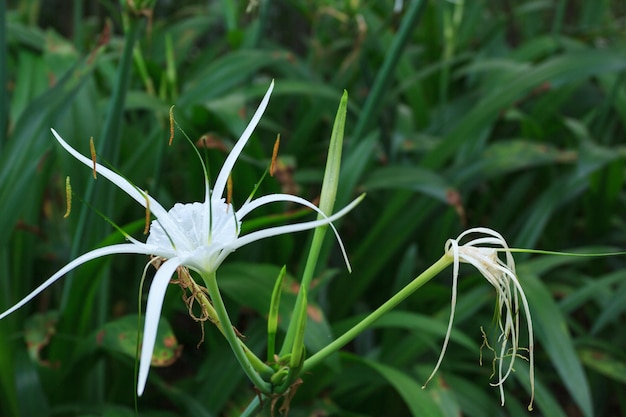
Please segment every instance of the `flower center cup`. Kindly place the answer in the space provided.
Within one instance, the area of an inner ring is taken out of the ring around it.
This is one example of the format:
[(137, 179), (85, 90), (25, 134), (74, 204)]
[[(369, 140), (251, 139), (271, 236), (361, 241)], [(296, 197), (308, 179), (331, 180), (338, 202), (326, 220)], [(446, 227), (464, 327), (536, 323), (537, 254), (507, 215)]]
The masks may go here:
[(219, 265), (218, 258), (223, 259), (220, 255), (224, 249), (231, 251), (227, 247), (237, 240), (241, 223), (237, 220), (234, 208), (223, 199), (210, 199), (210, 207), (208, 202), (180, 203), (175, 204), (168, 212), (169, 217), (176, 226), (176, 230), (164, 230), (158, 219), (152, 221), (146, 244), (156, 248), (155, 252), (166, 254), (171, 252), (172, 257), (179, 257), (188, 266), (201, 272), (211, 273), (215, 271)]

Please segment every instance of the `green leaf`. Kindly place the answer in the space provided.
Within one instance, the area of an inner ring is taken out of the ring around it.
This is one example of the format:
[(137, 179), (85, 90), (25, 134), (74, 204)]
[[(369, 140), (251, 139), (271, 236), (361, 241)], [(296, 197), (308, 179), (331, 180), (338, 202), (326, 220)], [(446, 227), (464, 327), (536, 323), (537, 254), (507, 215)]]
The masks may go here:
[(375, 169), (364, 181), (363, 186), (366, 190), (397, 189), (406, 189), (420, 192), (447, 204), (449, 199), (449, 195), (454, 189), (450, 183), (444, 178), (433, 171), (416, 166), (409, 166), (394, 165)]
[[(96, 332), (95, 336), (96, 344), (108, 351), (121, 353), (132, 358), (136, 357), (138, 326), (138, 319), (137, 315), (128, 315), (119, 319), (108, 322), (100, 329)], [(161, 318), (158, 325), (157, 336), (151, 362), (151, 366), (163, 367), (168, 366), (175, 362), (180, 356), (182, 349), (177, 340), (170, 325), (165, 319)]]
[(573, 341), (568, 330), (567, 322), (549, 291), (539, 278), (526, 265), (520, 265), (518, 270), (520, 279), (528, 300), (538, 343), (534, 349), (542, 347), (546, 350), (552, 363), (572, 398), (580, 408), (583, 414), (587, 417), (593, 416), (593, 404), (589, 385), (580, 360), (575, 350)]
[(352, 361), (368, 367), (374, 370), (382, 376), (388, 383), (392, 385), (397, 392), (402, 398), (410, 410), (413, 417), (446, 417), (446, 415), (432, 397), (428, 394), (428, 390), (423, 390), (420, 384), (406, 374), (390, 366), (372, 360), (344, 354), (341, 358), (346, 358)]

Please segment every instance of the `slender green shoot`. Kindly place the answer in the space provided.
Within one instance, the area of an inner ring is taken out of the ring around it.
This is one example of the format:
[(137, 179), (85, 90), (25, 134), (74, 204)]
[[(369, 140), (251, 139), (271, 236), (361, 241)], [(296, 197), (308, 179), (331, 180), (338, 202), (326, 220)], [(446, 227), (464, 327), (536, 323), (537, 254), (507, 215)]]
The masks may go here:
[(280, 271), (273, 289), (271, 299), (270, 308), (268, 316), (267, 341), (267, 360), (269, 364), (274, 360), (276, 336), (278, 326), (280, 302), (283, 284), (286, 273), (286, 268), (284, 265)]

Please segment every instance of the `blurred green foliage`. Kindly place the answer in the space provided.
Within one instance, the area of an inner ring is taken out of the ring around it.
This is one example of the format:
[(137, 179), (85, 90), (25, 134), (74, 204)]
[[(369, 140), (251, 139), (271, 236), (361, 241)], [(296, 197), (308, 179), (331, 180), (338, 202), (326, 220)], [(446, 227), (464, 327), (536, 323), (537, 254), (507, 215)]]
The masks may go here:
[[(266, 167), (276, 135), (281, 134), (280, 173), (262, 184), (259, 194), (283, 190), (313, 200), (318, 196), (333, 117), (343, 89), (350, 93), (342, 175), (337, 208), (364, 190), (368, 198), (339, 225), (354, 271), (348, 275), (334, 241), (327, 241), (309, 298), (314, 303), (306, 342), (310, 354), (383, 302), (441, 255), (445, 241), (471, 225), (496, 228), (513, 246), (572, 251), (621, 250), (625, 243), (626, 8), (620, 1), (393, 1), (267, 0), (157, 1), (152, 10), (139, 13), (113, 1), (0, 0), (0, 202), (0, 310), (4, 311), (77, 254), (123, 238), (89, 207), (89, 203), (140, 238), (144, 212), (110, 184), (92, 179), (91, 173), (57, 147), (48, 128), (55, 127), (74, 147), (87, 154), (91, 135), (107, 161), (166, 206), (203, 198), (202, 172), (188, 144), (177, 138), (169, 148), (169, 109), (173, 104), (176, 120), (194, 140), (207, 134), (209, 166), (218, 168), (272, 78), (276, 80), (275, 92), (260, 125), (233, 174), (235, 202), (245, 200)], [(480, 327), (492, 324), (494, 297), (480, 277), (468, 269), (462, 279), (452, 342), (437, 378), (425, 391), (420, 389), (438, 357), (449, 310), (450, 285), (446, 275), (430, 283), (324, 366), (307, 375), (292, 402), (289, 416), (527, 416), (528, 382), (523, 363), (506, 385), (507, 403), (501, 408), (496, 389), (489, 386), (490, 366), (478, 367)], [(120, 257), (89, 263), (0, 324), (0, 416), (134, 416), (134, 358), (109, 345), (96, 343), (97, 331), (136, 313), (139, 282), (146, 259)], [(537, 410), (546, 416), (625, 416), (626, 333), (621, 330), (626, 308), (625, 260), (516, 256), (537, 329)], [(208, 325), (202, 342), (201, 326), (189, 317), (177, 287), (169, 289), (163, 312), (183, 349), (174, 364), (151, 373), (148, 389), (137, 405), (141, 416), (235, 416), (255, 397), (224, 340)], [(262, 353), (270, 293), (281, 266), (287, 264), (286, 289), (294, 289), (307, 253), (307, 234), (278, 237), (238, 250), (218, 272), (218, 280), (248, 345)], [(258, 226), (298, 215), (290, 206), (261, 210)], [(65, 220), (65, 176), (70, 175), (76, 196), (71, 217)], [(33, 317), (52, 310), (59, 321), (39, 330)], [(46, 333), (32, 360), (26, 341), (32, 332)], [(293, 298), (283, 297), (282, 315)]]

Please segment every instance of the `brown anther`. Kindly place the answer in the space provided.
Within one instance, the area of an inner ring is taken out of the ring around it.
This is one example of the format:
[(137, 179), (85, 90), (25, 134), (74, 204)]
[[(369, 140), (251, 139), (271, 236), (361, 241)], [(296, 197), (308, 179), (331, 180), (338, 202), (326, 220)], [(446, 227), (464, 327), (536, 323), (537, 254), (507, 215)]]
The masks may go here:
[(170, 130), (169, 147), (172, 144), (174, 136), (174, 119), (173, 112), (174, 106), (171, 106), (170, 109), (169, 113), (170, 125)]
[(227, 205), (230, 205), (232, 201), (233, 185), (232, 178), (229, 174), (227, 181), (227, 199), (226, 201)]
[(145, 225), (144, 229), (143, 234), (146, 235), (149, 233), (150, 225), (150, 200), (147, 191), (144, 191), (145, 198), (146, 202), (145, 217)]
[(91, 157), (93, 164), (93, 175), (94, 179), (97, 179), (96, 170), (96, 163), (97, 165), (96, 158), (96, 152), (93, 137), (91, 137), (90, 140), (90, 149)]
[(277, 156), (280, 143), (280, 134), (278, 134), (273, 148), (272, 157), (270, 166), (269, 170), (270, 176), (274, 176), (274, 173), (276, 168)]
[(71, 201), (72, 203), (71, 197), (72, 193), (70, 181), (70, 177), (68, 175), (66, 178), (65, 190), (66, 188), (66, 211), (63, 217), (68, 218), (70, 214), (71, 210)]

